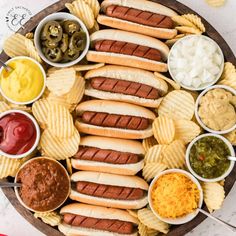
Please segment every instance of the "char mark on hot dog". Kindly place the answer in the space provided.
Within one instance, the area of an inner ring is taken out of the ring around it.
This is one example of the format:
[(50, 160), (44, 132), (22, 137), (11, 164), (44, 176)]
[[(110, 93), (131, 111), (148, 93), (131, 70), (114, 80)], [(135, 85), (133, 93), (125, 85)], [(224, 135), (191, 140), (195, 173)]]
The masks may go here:
[(74, 226), (79, 227), (90, 228), (94, 229), (107, 231), (122, 234), (129, 234), (133, 233), (134, 230), (134, 226), (131, 222), (127, 222), (115, 219), (101, 219), (72, 214), (66, 213), (63, 217), (64, 224), (65, 223)]
[(165, 28), (172, 29), (174, 26), (172, 19), (170, 17), (150, 12), (123, 6), (113, 5), (111, 5), (106, 8), (106, 10), (105, 14), (108, 16), (116, 18), (123, 20), (126, 20), (131, 22), (140, 24), (152, 27), (161, 28)]
[(95, 49), (96, 51), (107, 52), (122, 54), (127, 55), (131, 55), (148, 59), (158, 61), (162, 61), (162, 56), (159, 50), (145, 46), (140, 45), (132, 43), (122, 42), (124, 41), (108, 40), (100, 40), (95, 43)]
[(125, 115), (112, 114), (101, 112), (100, 112), (87, 111), (83, 112), (82, 117), (81, 117), (83, 122), (88, 124), (105, 127), (109, 127), (126, 129), (135, 130), (144, 130), (148, 128), (149, 124), (149, 120), (146, 118), (133, 116)]
[(101, 162), (113, 164), (131, 164), (136, 163), (140, 160), (139, 155), (133, 153), (123, 152), (105, 149), (103, 149), (92, 147), (80, 147), (79, 151), (77, 153), (74, 157), (76, 159), (84, 160)]
[(80, 181), (76, 183), (76, 189), (79, 193), (88, 195), (96, 197), (100, 197), (104, 198), (120, 200), (137, 200), (143, 198), (145, 195), (145, 191), (141, 189), (137, 188), (124, 187), (118, 186), (114, 186), (89, 182), (84, 181)]
[(91, 79), (91, 84), (92, 88), (103, 91), (106, 91), (116, 93), (120, 93), (122, 94), (136, 96), (141, 98), (152, 99), (157, 99), (160, 97), (157, 89), (152, 87), (151, 86), (135, 82), (115, 79), (103, 77), (95, 77)]

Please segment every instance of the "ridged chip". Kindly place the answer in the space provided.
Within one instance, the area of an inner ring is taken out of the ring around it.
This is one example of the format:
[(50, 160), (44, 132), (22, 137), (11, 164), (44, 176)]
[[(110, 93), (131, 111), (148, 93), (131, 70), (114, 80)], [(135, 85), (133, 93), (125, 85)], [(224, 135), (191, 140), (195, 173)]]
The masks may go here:
[(159, 144), (168, 144), (172, 142), (175, 136), (175, 128), (174, 121), (170, 118), (166, 116), (161, 115), (158, 117), (153, 121), (152, 128), (154, 136), (158, 143)]
[(33, 32), (29, 32), (25, 34), (25, 37), (32, 40), (33, 38), (34, 40), (34, 33)]
[(39, 218), (45, 223), (54, 227), (54, 226), (58, 226), (60, 224), (61, 220), (61, 216), (55, 212), (51, 212), (43, 213), (35, 212), (34, 215), (35, 218)]
[(204, 201), (209, 211), (210, 212), (214, 212), (212, 211), (220, 209), (223, 203), (225, 197), (225, 193), (224, 188), (223, 186), (216, 182), (204, 182), (202, 185), (203, 191)]
[(168, 147), (168, 145), (155, 145), (149, 149), (146, 154), (144, 160), (145, 163), (151, 163), (162, 162), (162, 157), (161, 155), (164, 149)]
[(138, 218), (137, 211), (138, 210), (135, 210), (127, 209), (127, 212), (132, 216), (136, 218)]
[(185, 26), (179, 26), (175, 27), (178, 31), (182, 33), (186, 33), (200, 35), (202, 34), (202, 31), (196, 28)]
[(17, 159), (9, 158), (4, 156), (0, 156), (0, 179), (8, 177), (8, 176), (15, 177), (16, 174), (22, 164), (30, 158), (31, 157), (26, 157), (21, 159)]
[(72, 166), (70, 158), (66, 158), (66, 167), (69, 174), (72, 175)]
[(52, 69), (48, 71), (48, 76), (46, 81), (46, 85), (49, 90), (55, 95), (60, 96), (68, 93), (72, 88), (76, 80), (76, 71), (72, 68), (68, 68), (64, 69)]
[(152, 179), (157, 175), (163, 171), (169, 168), (168, 167), (167, 165), (160, 162), (158, 164), (158, 162), (156, 163), (147, 163), (144, 165), (143, 172), (142, 174), (145, 180), (149, 182)]
[(89, 28), (89, 33), (90, 35), (97, 31), (99, 31), (100, 28), (99, 25), (95, 19), (94, 25), (90, 30)]
[(226, 1), (227, 0), (204, 0), (206, 1), (208, 5), (215, 7), (220, 7), (224, 5)]
[(190, 22), (203, 33), (206, 31), (204, 24), (202, 22), (201, 18), (199, 16), (192, 14), (184, 14), (186, 15), (182, 15), (182, 17)]
[(178, 84), (173, 80), (165, 76), (158, 72), (154, 72), (154, 73), (157, 78), (165, 80), (165, 81), (169, 84), (176, 90), (180, 90), (181, 86)]
[(75, 104), (77, 105), (82, 99), (84, 94), (85, 88), (85, 81), (83, 77), (77, 74), (75, 82), (73, 86), (70, 91), (66, 94), (66, 101), (71, 104)]
[(90, 70), (97, 69), (104, 66), (106, 64), (102, 63), (98, 63), (96, 64), (82, 65), (76, 65), (72, 67), (76, 70), (74, 71), (86, 71)]
[(194, 100), (193, 96), (189, 93), (185, 91), (181, 90), (174, 90), (167, 94), (162, 101), (157, 111), (159, 115), (167, 116), (175, 120), (180, 119), (184, 119), (191, 120), (194, 114), (195, 103)]
[(185, 166), (185, 158), (186, 148), (184, 144), (181, 140), (175, 140), (163, 150), (161, 154), (162, 159), (161, 163), (162, 162), (168, 166), (170, 168), (184, 168)]
[(178, 15), (174, 16), (173, 15), (172, 19), (174, 22), (175, 23), (180, 26), (185, 26), (192, 27), (194, 28), (195, 26), (192, 22), (182, 16)]
[(236, 69), (234, 65), (230, 62), (226, 62), (224, 65), (223, 73), (222, 74), (220, 79), (222, 80), (230, 78), (229, 77), (229, 76), (236, 73)]
[(196, 137), (200, 134), (201, 130), (200, 128), (195, 122), (187, 120), (176, 120), (174, 121), (175, 129), (175, 139), (177, 139), (181, 140), (186, 144), (190, 142)]
[(138, 227), (138, 231), (140, 236), (154, 236), (158, 234), (160, 232), (154, 229), (149, 228), (140, 222), (139, 221)]
[(153, 137), (155, 136), (153, 136), (143, 139), (142, 144), (144, 148), (145, 152), (146, 152), (152, 147), (157, 144), (157, 142), (155, 138)]
[(63, 160), (70, 157), (74, 156), (77, 153), (79, 145), (80, 140), (80, 136), (77, 130), (75, 129), (74, 128), (74, 133), (72, 137), (68, 139), (60, 139), (55, 136), (51, 133), (49, 129), (45, 129), (41, 136), (40, 145), (42, 154), (46, 156), (54, 158), (58, 160)]
[(232, 145), (236, 145), (236, 129), (235, 129), (229, 133), (223, 135), (224, 137), (228, 139), (231, 143)]
[(166, 223), (158, 219), (152, 212), (152, 211), (146, 208), (144, 208), (138, 211), (138, 217), (141, 223), (152, 229), (154, 229), (163, 233), (166, 234), (169, 232), (169, 225)]
[(68, 109), (67, 109), (63, 106), (59, 104), (53, 103), (55, 104), (50, 104), (48, 112), (48, 120), (47, 118), (48, 129), (50, 129), (50, 132), (57, 137), (60, 138), (64, 139), (69, 138), (74, 135), (74, 125), (72, 116), (69, 111)]
[(88, 29), (90, 29), (94, 26), (95, 18), (94, 14), (92, 10), (88, 4), (83, 0), (76, 0), (71, 3), (67, 3), (65, 4), (66, 8), (70, 11), (70, 13), (81, 19)]
[(32, 41), (24, 36), (18, 33), (15, 33), (5, 40), (3, 47), (4, 50), (7, 55), (12, 58), (18, 56), (27, 56), (31, 57), (40, 63), (42, 63), (42, 61)]
[(43, 98), (45, 99), (41, 99), (33, 103), (32, 110), (32, 112), (34, 116), (38, 122), (41, 128), (45, 129), (47, 127), (48, 113), (50, 105), (48, 99)]
[(11, 108), (6, 102), (2, 101), (0, 101), (0, 113), (4, 112), (11, 109)]
[(21, 105), (10, 103), (8, 103), (10, 108), (11, 109), (15, 109), (25, 111), (29, 113), (33, 112), (32, 111), (32, 107), (31, 106)]
[(98, 1), (96, 0), (82, 0), (86, 3), (87, 3), (92, 10), (95, 18), (97, 18), (98, 15), (100, 10), (100, 5)]
[(74, 110), (74, 105), (73, 105), (68, 102), (67, 103), (66, 95), (58, 96), (57, 96), (50, 92), (48, 95), (47, 100), (52, 104), (58, 104), (62, 106), (63, 106), (70, 111), (70, 112)]

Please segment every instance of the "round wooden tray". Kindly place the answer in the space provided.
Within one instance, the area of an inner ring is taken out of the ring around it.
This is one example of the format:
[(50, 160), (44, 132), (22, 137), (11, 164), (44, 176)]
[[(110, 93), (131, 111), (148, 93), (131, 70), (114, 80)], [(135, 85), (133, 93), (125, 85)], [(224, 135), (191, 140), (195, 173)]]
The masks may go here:
[[(44, 223), (40, 220), (35, 218), (31, 212), (23, 207), (18, 201), (12, 188), (6, 188), (2, 190), (6, 196), (15, 208), (25, 219), (39, 230), (46, 235), (51, 236), (62, 236), (63, 234), (59, 232), (56, 228), (50, 226)], [(50, 6), (39, 13), (33, 17), (25, 24), (23, 28), (19, 30), (19, 33), (25, 34), (34, 30), (38, 23), (40, 21), (46, 16), (50, 14), (56, 12), (65, 10), (65, 3), (74, 1), (72, 0), (60, 0), (60, 1)], [(223, 52), (225, 57), (225, 61), (231, 62), (236, 66), (236, 59), (232, 51), (228, 45), (222, 37), (206, 20), (201, 17), (204, 24), (206, 28), (206, 34), (217, 42), (220, 46)], [(168, 236), (182, 236), (189, 232), (201, 223), (206, 217), (199, 213), (195, 219), (188, 223), (178, 226), (172, 226)], [(152, 0), (155, 2), (162, 4), (171, 8), (180, 14), (192, 13), (198, 15), (197, 13), (181, 3), (175, 0)], [(236, 165), (230, 175), (226, 178), (225, 185), (225, 190), (227, 196), (234, 184), (236, 180)], [(0, 57), (2, 60), (6, 61), (8, 58), (6, 54), (2, 53)]]

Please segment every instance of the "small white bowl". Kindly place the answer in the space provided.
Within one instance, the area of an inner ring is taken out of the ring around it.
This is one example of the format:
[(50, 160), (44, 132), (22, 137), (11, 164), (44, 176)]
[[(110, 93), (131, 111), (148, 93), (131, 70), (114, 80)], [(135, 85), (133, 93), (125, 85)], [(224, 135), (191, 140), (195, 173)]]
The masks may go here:
[[(202, 35), (188, 35), (190, 36), (186, 36), (181, 39), (178, 40), (172, 47), (169, 53), (168, 58), (168, 69), (171, 76), (173, 80), (177, 83), (182, 87), (188, 90), (194, 91), (198, 91), (203, 90), (208, 87), (211, 86), (216, 83), (219, 79), (223, 72), (224, 66), (224, 56), (222, 51), (218, 44), (212, 39), (209, 37)], [(217, 47), (222, 59), (222, 62), (219, 74), (216, 77), (214, 81), (203, 86), (201, 86), (197, 88), (187, 86), (177, 81), (172, 71), (172, 66), (171, 68), (170, 62), (172, 55), (173, 50), (181, 43), (190, 38), (204, 38), (211, 42), (215, 44), (216, 46)]]
[[(39, 213), (45, 213), (53, 211), (57, 209), (62, 205), (63, 205), (65, 201), (66, 201), (69, 196), (71, 187), (69, 185), (69, 189), (68, 194), (66, 198), (60, 205), (53, 209), (51, 209), (47, 211), (36, 211), (33, 209), (27, 206), (23, 201), (20, 196), (19, 191), (19, 187), (14, 187), (15, 193), (18, 200), (22, 206), (31, 211)], [(21, 169), (28, 164), (33, 161), (37, 159), (47, 159), (51, 160), (55, 162), (61, 166), (65, 172), (68, 178), (70, 184), (70, 178), (68, 174), (68, 173), (63, 165), (59, 162), (51, 158), (45, 157), (37, 157), (32, 159), (31, 159), (24, 163), (17, 172), (14, 181), (14, 183), (18, 183), (17, 182), (18, 175)]]
[(173, 225), (178, 225), (186, 223), (190, 221), (194, 218), (196, 217), (199, 212), (199, 210), (197, 209), (193, 212), (182, 217), (179, 217), (175, 219), (169, 218), (164, 218), (158, 214), (153, 205), (151, 197), (151, 193), (154, 186), (157, 180), (162, 176), (166, 174), (175, 173), (179, 173), (183, 174), (187, 177), (194, 182), (199, 190), (200, 196), (198, 205), (198, 209), (202, 207), (203, 199), (203, 193), (202, 188), (200, 184), (197, 179), (188, 172), (180, 169), (169, 169), (158, 174), (152, 181), (149, 188), (148, 193), (148, 200), (150, 207), (152, 211), (155, 215), (158, 218), (162, 221)]
[(204, 130), (205, 130), (211, 133), (218, 134), (225, 134), (230, 132), (236, 129), (236, 124), (230, 128), (226, 130), (220, 131), (213, 130), (207, 127), (202, 121), (198, 113), (198, 111), (200, 100), (209, 90), (216, 89), (225, 89), (225, 90), (230, 92), (236, 96), (236, 90), (228, 86), (222, 85), (215, 85), (206, 89), (200, 93), (196, 101), (195, 106), (195, 116), (198, 122)]
[[(73, 15), (68, 13), (60, 12), (58, 13), (54, 13), (44, 18), (38, 25), (35, 32), (34, 42), (37, 50), (41, 58), (48, 64), (55, 67), (63, 68), (72, 66), (80, 62), (86, 55), (88, 51), (90, 43), (90, 40), (88, 31), (85, 25), (80, 19)], [(71, 20), (75, 21), (79, 24), (86, 35), (86, 45), (84, 50), (79, 57), (75, 60), (70, 62), (64, 63), (55, 63), (51, 61), (46, 58), (42, 51), (40, 38), (41, 32), (46, 23), (50, 21), (56, 21), (58, 20)]]
[(27, 156), (34, 152), (38, 145), (40, 140), (40, 129), (38, 124), (34, 117), (28, 113), (24, 111), (20, 110), (19, 110), (13, 109), (15, 110), (9, 110), (1, 113), (0, 115), (0, 119), (5, 116), (11, 113), (19, 113), (24, 115), (30, 119), (33, 123), (35, 127), (36, 131), (36, 139), (34, 144), (31, 148), (31, 149), (26, 152), (22, 154), (16, 155), (9, 154), (4, 152), (1, 149), (0, 151), (0, 155), (7, 156), (5, 157), (16, 159), (22, 158)]
[[(15, 101), (10, 98), (6, 96), (2, 90), (1, 85), (0, 88), (0, 92), (5, 99), (14, 104), (21, 105), (26, 105), (30, 104), (34, 102), (40, 98), (44, 92), (46, 87), (46, 73), (44, 69), (40, 63), (33, 59), (29, 57), (25, 56), (17, 56), (19, 57), (15, 57), (7, 61), (6, 64), (8, 64), (12, 61), (23, 59), (25, 59), (29, 60), (33, 62), (38, 66), (41, 71), (43, 75), (43, 78), (44, 82), (42, 90), (39, 95), (35, 98), (29, 101), (25, 102), (19, 102)], [(0, 71), (0, 75), (1, 74), (4, 67), (1, 67)]]
[(221, 176), (217, 178), (209, 179), (204, 178), (200, 176), (192, 169), (189, 158), (191, 148), (195, 142), (204, 137), (210, 136), (219, 138), (220, 139), (227, 145), (229, 149), (231, 154), (229, 155), (234, 156), (235, 156), (235, 152), (233, 147), (231, 143), (224, 137), (220, 135), (207, 133), (208, 134), (203, 134), (195, 138), (188, 146), (186, 152), (185, 158), (187, 167), (190, 172), (198, 179), (204, 182), (216, 182), (220, 181), (224, 179), (230, 174), (234, 167), (235, 162), (234, 161), (230, 161), (230, 165), (227, 171)]

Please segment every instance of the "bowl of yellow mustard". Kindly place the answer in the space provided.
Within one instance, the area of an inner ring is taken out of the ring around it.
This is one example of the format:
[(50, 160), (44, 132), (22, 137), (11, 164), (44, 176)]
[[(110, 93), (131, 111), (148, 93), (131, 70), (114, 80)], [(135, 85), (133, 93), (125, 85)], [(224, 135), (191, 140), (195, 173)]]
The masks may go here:
[(12, 69), (11, 71), (7, 71), (3, 66), (0, 70), (0, 92), (4, 98), (6, 98), (9, 102), (20, 105), (26, 105), (32, 103), (41, 97), (45, 89), (46, 83), (46, 74), (41, 64), (40, 64), (35, 60), (29, 57), (24, 56), (20, 56), (11, 59), (6, 62)]

